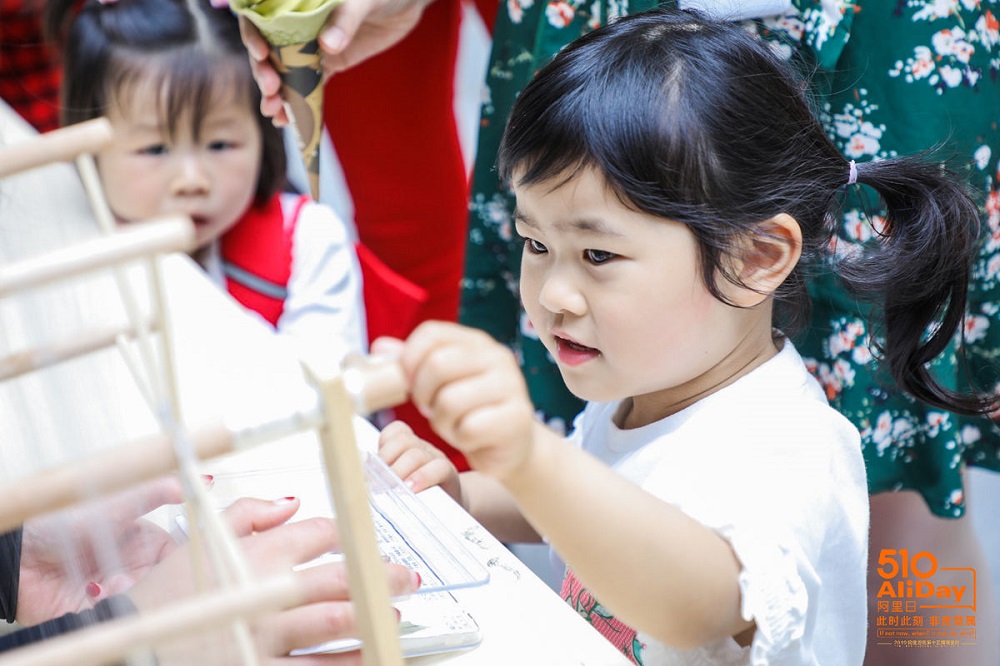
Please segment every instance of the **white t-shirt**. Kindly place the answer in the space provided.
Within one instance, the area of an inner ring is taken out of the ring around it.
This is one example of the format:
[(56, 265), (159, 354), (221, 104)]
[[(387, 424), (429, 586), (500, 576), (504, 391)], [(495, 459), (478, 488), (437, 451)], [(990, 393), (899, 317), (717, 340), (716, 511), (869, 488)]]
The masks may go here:
[(869, 514), (867, 485), (858, 432), (853, 425), (832, 408), (789, 341), (776, 356), (741, 379), (672, 416), (641, 428), (621, 430), (612, 421), (619, 403), (590, 403), (577, 418), (571, 439), (649, 493), (677, 507), (726, 538), (742, 565), (740, 580), (743, 616), (757, 623), (753, 645), (741, 649), (731, 637), (695, 650), (679, 651), (640, 633), (643, 664), (784, 665), (856, 666), (862, 663), (866, 640), (866, 575)]

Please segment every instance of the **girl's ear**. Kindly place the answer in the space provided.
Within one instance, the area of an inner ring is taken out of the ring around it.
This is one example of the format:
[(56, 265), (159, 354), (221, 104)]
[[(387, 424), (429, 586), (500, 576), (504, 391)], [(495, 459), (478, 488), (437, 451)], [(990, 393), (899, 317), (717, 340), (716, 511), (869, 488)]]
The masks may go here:
[(756, 231), (750, 238), (740, 257), (739, 277), (744, 286), (735, 290), (737, 293), (731, 295), (735, 304), (745, 307), (752, 307), (762, 302), (782, 284), (795, 267), (800, 259), (802, 246), (801, 230), (796, 220), (786, 213), (782, 213), (758, 224)]

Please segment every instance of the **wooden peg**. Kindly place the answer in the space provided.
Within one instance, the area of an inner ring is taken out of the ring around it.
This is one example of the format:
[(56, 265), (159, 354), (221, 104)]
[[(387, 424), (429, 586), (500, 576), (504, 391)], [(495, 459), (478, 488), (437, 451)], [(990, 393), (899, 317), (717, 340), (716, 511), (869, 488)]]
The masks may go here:
[(365, 358), (349, 360), (343, 372), (345, 386), (353, 401), (356, 412), (361, 415), (367, 415), (383, 409), (403, 403), (407, 400), (408, 391), (406, 378), (402, 368), (396, 359), (380, 356), (370, 356)]
[(365, 666), (403, 666), (397, 619), (390, 604), (388, 581), (375, 534), (364, 471), (354, 432), (354, 403), (344, 384), (344, 377), (340, 372), (327, 377), (308, 365), (305, 370), (322, 396), (324, 422), (319, 431), (329, 488), (342, 541), (350, 588), (362, 644), (362, 659)]
[(291, 574), (261, 581), (245, 588), (212, 592), (164, 607), (148, 614), (121, 618), (90, 627), (86, 630), (55, 637), (20, 649), (4, 653), (3, 662), (5, 666), (59, 666), (65, 664), (84, 666), (121, 662), (141, 646), (163, 644), (208, 630), (223, 629), (236, 618), (252, 619), (265, 613), (299, 606), (307, 596), (298, 581)]
[(73, 160), (80, 154), (98, 152), (111, 141), (113, 134), (110, 122), (105, 118), (97, 118), (42, 134), (20, 143), (0, 147), (0, 178), (56, 162), (64, 162)]
[(194, 228), (190, 218), (179, 216), (141, 224), (132, 229), (49, 252), (41, 256), (22, 260), (10, 265), (0, 267), (0, 298), (24, 289), (32, 288), (158, 253), (188, 250), (194, 240)]

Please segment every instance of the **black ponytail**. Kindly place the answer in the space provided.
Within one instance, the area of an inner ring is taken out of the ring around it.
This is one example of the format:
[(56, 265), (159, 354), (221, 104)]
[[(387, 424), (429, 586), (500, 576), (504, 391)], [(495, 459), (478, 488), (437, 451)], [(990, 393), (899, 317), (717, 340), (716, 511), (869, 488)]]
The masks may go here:
[(957, 175), (923, 157), (909, 157), (867, 163), (858, 166), (858, 182), (869, 186), (880, 195), (886, 214), (883, 227), (876, 231), (878, 242), (868, 245), (860, 256), (841, 258), (836, 270), (850, 292), (880, 308), (882, 325), (878, 351), (898, 386), (918, 399), (932, 405), (963, 414), (984, 414), (996, 408), (996, 396), (954, 392), (935, 381), (927, 365), (952, 344), (957, 334), (964, 341), (964, 324), (971, 267), (977, 256), (979, 229), (979, 209)]

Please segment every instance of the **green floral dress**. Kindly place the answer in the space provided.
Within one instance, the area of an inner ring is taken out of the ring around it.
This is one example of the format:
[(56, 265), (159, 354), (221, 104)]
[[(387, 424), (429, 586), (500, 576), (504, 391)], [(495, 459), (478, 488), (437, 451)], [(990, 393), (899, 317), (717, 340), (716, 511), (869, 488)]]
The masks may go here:
[[(967, 388), (969, 375), (983, 388), (997, 388), (1000, 379), (1000, 191), (997, 186), (1000, 158), (1000, 0), (911, 0), (859, 2), (806, 0), (797, 18), (762, 22), (761, 33), (768, 39), (782, 35), (801, 42), (799, 54), (819, 70), (813, 81), (819, 94), (817, 111), (831, 138), (847, 158), (861, 162), (932, 150), (966, 178), (982, 209), (981, 255), (975, 267), (964, 334), (968, 347), (965, 359), (953, 352), (938, 359), (935, 368), (939, 380), (953, 388)], [(917, 402), (898, 391), (878, 367), (868, 345), (871, 334), (860, 308), (831, 276), (812, 281), (814, 308), (812, 326), (796, 344), (835, 406), (860, 428), (871, 493), (909, 488), (920, 491), (935, 515), (960, 517), (965, 509), (960, 468), (969, 464), (1000, 471), (1000, 430), (992, 420), (964, 418)], [(850, 188), (838, 236), (838, 251), (869, 241), (884, 219), (874, 192), (860, 187)]]
[[(796, 15), (747, 24), (784, 53), (816, 68), (817, 113), (847, 158), (863, 161), (917, 152), (947, 142), (939, 154), (965, 173), (983, 209), (982, 255), (976, 270), (965, 334), (970, 347), (967, 363), (947, 354), (935, 366), (941, 380), (955, 387), (963, 386), (966, 367), (983, 387), (1000, 384), (997, 357), (1000, 351), (1000, 198), (997, 185), (1000, 156), (1000, 0), (795, 0)], [(520, 254), (512, 223), (513, 199), (492, 166), (511, 104), (535, 70), (572, 39), (617, 16), (649, 9), (657, 3), (646, 0), (554, 0), (505, 0), (498, 13), (482, 108), (482, 122), (470, 206), (470, 226), (460, 319), (485, 330), (517, 351), (538, 413), (553, 427), (564, 430), (582, 406), (567, 390), (519, 305), (516, 288)], [(835, 405), (861, 429), (871, 493), (908, 488), (920, 490), (934, 514), (956, 518), (965, 511), (960, 469), (966, 463), (1000, 471), (1000, 429), (987, 419), (966, 419), (913, 402), (887, 382), (869, 350), (864, 314), (831, 278), (813, 283), (814, 325), (796, 343)], [(875, 194), (852, 187), (839, 235), (842, 247), (871, 239), (881, 214), (869, 206)]]

